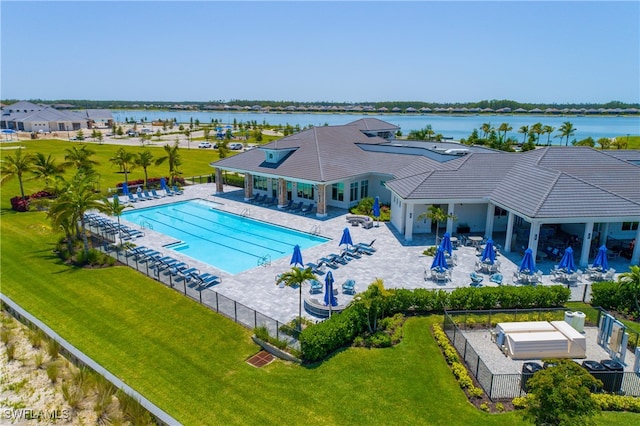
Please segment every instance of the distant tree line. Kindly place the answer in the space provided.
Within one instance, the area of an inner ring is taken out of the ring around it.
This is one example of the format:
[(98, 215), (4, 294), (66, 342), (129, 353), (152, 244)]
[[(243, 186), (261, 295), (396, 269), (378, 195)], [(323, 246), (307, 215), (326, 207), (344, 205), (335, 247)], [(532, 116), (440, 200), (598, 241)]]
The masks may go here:
[[(618, 101), (613, 101), (605, 103), (524, 103), (506, 99), (500, 100), (484, 100), (473, 102), (464, 102), (444, 103), (416, 101), (352, 102), (332, 102), (320, 101), (312, 102), (232, 99), (227, 101), (217, 100), (202, 102), (183, 101), (176, 104), (183, 106), (188, 106), (198, 110), (210, 105), (222, 105), (226, 104), (244, 107), (257, 105), (274, 108), (292, 106), (328, 107), (333, 106), (341, 107), (358, 105), (365, 106), (370, 106), (377, 110), (384, 107), (390, 110), (397, 108), (404, 110), (410, 107), (418, 109), (423, 108), (489, 108), (494, 109), (509, 108), (513, 111), (519, 108), (529, 110), (537, 108), (541, 109), (552, 108), (560, 109), (567, 108), (574, 108), (597, 109), (601, 108), (610, 109), (640, 108), (640, 103), (626, 103)], [(32, 99), (28, 101), (38, 104), (55, 105), (65, 105), (71, 108), (96, 109), (132, 109), (144, 107), (152, 109), (165, 109), (177, 103), (176, 102), (160, 101), (91, 100), (73, 100), (69, 99), (53, 100)], [(9, 104), (19, 101), (15, 99), (3, 99), (1, 104)]]

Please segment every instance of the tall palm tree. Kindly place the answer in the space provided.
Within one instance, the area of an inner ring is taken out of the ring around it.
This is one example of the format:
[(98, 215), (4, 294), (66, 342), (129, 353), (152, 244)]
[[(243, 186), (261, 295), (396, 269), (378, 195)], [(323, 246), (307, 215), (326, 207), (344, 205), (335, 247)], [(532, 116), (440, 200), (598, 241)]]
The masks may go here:
[(529, 132), (529, 126), (525, 125), (524, 125), (520, 127), (518, 131), (519, 133), (523, 133), (523, 145), (526, 141), (527, 136), (528, 138)]
[(504, 140), (506, 140), (506, 134), (513, 129), (512, 126), (509, 125), (509, 123), (501, 123), (501, 124), (499, 127), (498, 131), (503, 133), (502, 134), (501, 139)]
[(542, 133), (542, 123), (539, 122), (534, 124), (530, 127), (530, 133), (536, 135), (536, 142), (535, 140), (536, 145), (538, 145), (540, 136)]
[(298, 286), (299, 290), (299, 306), (298, 329), (301, 330), (302, 322), (301, 324), (302, 289), (302, 285), (306, 280), (317, 279), (316, 275), (312, 272), (312, 268), (308, 268), (304, 269), (296, 267), (292, 267), (289, 271), (283, 273), (279, 276), (277, 280), (277, 284), (283, 283), (287, 286), (291, 286), (293, 287)]
[(153, 163), (154, 157), (150, 150), (146, 150), (137, 153), (134, 162), (136, 166), (141, 167), (144, 171), (144, 185), (146, 189), (148, 186), (147, 181), (148, 183), (148, 167), (153, 166), (154, 162)]
[(427, 210), (418, 216), (418, 220), (430, 219), (431, 221), (436, 223), (436, 244), (438, 240), (439, 223), (445, 221), (450, 218), (451, 219), (456, 220), (456, 216), (453, 214), (448, 214), (444, 212), (441, 208), (431, 204)]
[(32, 154), (27, 154), (23, 155), (23, 151), (20, 147), (15, 153), (15, 155), (9, 155), (2, 160), (2, 165), (0, 169), (0, 185), (2, 185), (13, 178), (17, 178), (19, 183), (21, 197), (24, 199), (23, 175), (31, 170), (34, 158)]
[(121, 204), (117, 195), (113, 197), (112, 202), (107, 199), (104, 200), (104, 208), (103, 212), (109, 215), (117, 218), (118, 228), (118, 234), (121, 244), (122, 242), (122, 235), (120, 225), (120, 217), (126, 208), (133, 207), (129, 204)]
[(566, 146), (568, 146), (568, 142), (570, 137), (574, 135), (574, 134), (577, 129), (573, 127), (573, 124), (567, 121), (562, 124), (558, 130), (560, 133), (555, 137), (560, 137), (562, 142), (562, 138), (566, 137), (565, 147)]
[(45, 157), (44, 153), (36, 153), (33, 160), (31, 171), (33, 175), (32, 179), (40, 180), (44, 182), (45, 188), (51, 188), (56, 178), (62, 175), (65, 169), (64, 165), (55, 161), (51, 154)]
[(88, 149), (86, 145), (81, 145), (79, 148), (75, 146), (71, 148), (67, 148), (65, 151), (66, 153), (64, 159), (66, 160), (63, 164), (64, 167), (74, 167), (81, 171), (87, 172), (88, 170), (92, 170), (94, 166), (100, 164), (96, 161), (89, 158), (94, 155), (95, 151)]
[(483, 123), (480, 128), (483, 133), (483, 139), (487, 140), (486, 139), (488, 134), (491, 132), (492, 128), (490, 123)]
[(132, 170), (135, 166), (134, 157), (134, 153), (128, 152), (123, 148), (119, 148), (114, 155), (110, 160), (113, 164), (117, 165), (123, 170), (124, 174), (124, 181), (128, 183), (128, 172)]
[(167, 144), (163, 147), (165, 151), (166, 155), (157, 159), (155, 163), (157, 166), (167, 161), (169, 166), (169, 174), (171, 179), (171, 183), (175, 185), (175, 178), (180, 175), (179, 167), (182, 163), (179, 151), (179, 144), (177, 139), (173, 146)]
[(628, 267), (630, 268), (630, 272), (621, 273), (618, 278), (618, 282), (622, 287), (627, 289), (633, 298), (634, 303), (637, 313), (640, 313), (640, 306), (639, 302), (640, 296), (640, 266), (636, 265)]
[(555, 130), (555, 128), (549, 125), (544, 125), (542, 129), (542, 133), (548, 135), (547, 145), (549, 146), (550, 144), (550, 139), (551, 135)]
[(95, 209), (99, 211), (105, 211), (105, 205), (101, 199), (101, 195), (94, 190), (98, 182), (98, 175), (94, 173), (86, 173), (82, 171), (78, 171), (70, 181), (65, 181), (64, 190), (59, 193), (57, 198), (50, 203), (48, 215), (52, 220), (53, 224), (58, 226), (64, 223), (80, 224), (80, 228), (75, 230), (82, 238), (85, 254), (88, 254), (89, 248), (86, 230), (85, 213), (90, 210)]

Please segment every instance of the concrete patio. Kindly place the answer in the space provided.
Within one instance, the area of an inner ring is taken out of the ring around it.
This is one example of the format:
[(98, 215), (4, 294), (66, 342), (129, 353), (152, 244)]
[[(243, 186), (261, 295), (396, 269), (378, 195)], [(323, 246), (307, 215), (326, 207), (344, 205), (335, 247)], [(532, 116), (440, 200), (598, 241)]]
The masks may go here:
[[(346, 210), (329, 209), (327, 217), (321, 219), (312, 214), (306, 216), (281, 211), (274, 207), (262, 207), (243, 201), (243, 190), (233, 187), (225, 187), (225, 194), (215, 195), (215, 184), (185, 186), (184, 195), (134, 203), (133, 208), (143, 208), (162, 203), (169, 203), (193, 199), (201, 199), (216, 203), (215, 207), (227, 212), (245, 215), (254, 219), (269, 222), (307, 232), (315, 232), (332, 240), (328, 242), (302, 252), (304, 263), (313, 262), (326, 255), (340, 252), (339, 242), (344, 228), (349, 227), (354, 243), (375, 241), (376, 252), (370, 256), (364, 255), (332, 271), (335, 281), (334, 287), (339, 288), (338, 303), (347, 305), (354, 296), (343, 294), (341, 284), (348, 279), (356, 280), (356, 292), (364, 291), (375, 279), (382, 279), (386, 288), (419, 288), (451, 290), (460, 287), (467, 287), (471, 282), (469, 274), (473, 271), (477, 258), (475, 247), (463, 246), (454, 251), (458, 265), (453, 267), (450, 282), (439, 284), (429, 278), (425, 279), (425, 270), (429, 270), (433, 258), (423, 254), (424, 249), (435, 244), (435, 236), (431, 234), (414, 235), (412, 241), (407, 241), (388, 224), (382, 223), (369, 229), (349, 225), (345, 218)], [(222, 277), (222, 283), (202, 292), (203, 301), (213, 299), (214, 291), (285, 324), (298, 316), (299, 289), (277, 286), (275, 282), (277, 275), (289, 269), (290, 254), (280, 259), (273, 259), (270, 264), (256, 267), (241, 273), (232, 275), (163, 247), (175, 241), (171, 238), (148, 229), (144, 229), (145, 236), (137, 239), (134, 243), (151, 248), (185, 262), (203, 272), (208, 272)], [(512, 252), (498, 256), (505, 285), (514, 285), (513, 277), (521, 258), (520, 253)], [(590, 281), (583, 277), (582, 282), (572, 288), (571, 300), (590, 300)], [(537, 268), (543, 272), (542, 285), (563, 284), (552, 281), (549, 272), (556, 262), (547, 260), (536, 263)], [(621, 272), (628, 271), (629, 261), (623, 258), (610, 260), (610, 266)], [(497, 285), (489, 281), (489, 275), (484, 274), (484, 285)], [(309, 294), (309, 287), (307, 283), (303, 288), (303, 295)], [(140, 224), (121, 222), (139, 229)], [(314, 320), (318, 319), (306, 313), (307, 317)]]

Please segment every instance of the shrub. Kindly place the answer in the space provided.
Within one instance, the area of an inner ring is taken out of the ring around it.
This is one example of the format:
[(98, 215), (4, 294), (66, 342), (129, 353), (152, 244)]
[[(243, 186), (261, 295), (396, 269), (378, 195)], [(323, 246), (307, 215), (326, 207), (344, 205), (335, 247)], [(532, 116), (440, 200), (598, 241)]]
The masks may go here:
[(484, 411), (488, 412), (490, 408), (488, 403), (486, 402), (482, 402), (484, 403), (481, 403), (479, 408)]
[(15, 354), (16, 348), (14, 344), (10, 343), (6, 345), (6, 352), (7, 362), (10, 362), (15, 359)]
[(640, 398), (628, 396), (605, 394), (591, 394), (591, 398), (595, 401), (602, 410), (609, 411), (626, 411), (640, 413)]
[(521, 397), (517, 397), (513, 398), (512, 402), (514, 406), (514, 408), (519, 409), (525, 409), (528, 405), (528, 398), (525, 396)]
[(48, 378), (50, 379), (52, 383), (55, 383), (59, 375), (59, 367), (57, 362), (55, 361), (51, 361), (47, 366), (46, 370)]
[(60, 344), (56, 341), (52, 339), (48, 339), (47, 342), (47, 352), (49, 356), (53, 359), (55, 359), (59, 354), (60, 348)]
[(503, 404), (504, 403), (499, 402), (497, 403), (496, 403), (495, 407), (498, 412), (503, 412), (505, 408)]
[(428, 256), (435, 256), (437, 248), (435, 247), (437, 246), (431, 246), (429, 247), (423, 251), (423, 255)]

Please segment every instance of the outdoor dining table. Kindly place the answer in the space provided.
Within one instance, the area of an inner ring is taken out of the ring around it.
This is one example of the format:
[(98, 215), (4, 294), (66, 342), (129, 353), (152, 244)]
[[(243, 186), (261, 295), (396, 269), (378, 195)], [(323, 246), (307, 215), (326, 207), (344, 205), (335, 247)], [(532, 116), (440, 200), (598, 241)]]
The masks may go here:
[(483, 237), (477, 236), (471, 236), (467, 238), (471, 241), (473, 246), (478, 248), (483, 240)]

